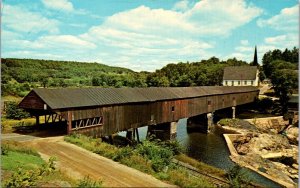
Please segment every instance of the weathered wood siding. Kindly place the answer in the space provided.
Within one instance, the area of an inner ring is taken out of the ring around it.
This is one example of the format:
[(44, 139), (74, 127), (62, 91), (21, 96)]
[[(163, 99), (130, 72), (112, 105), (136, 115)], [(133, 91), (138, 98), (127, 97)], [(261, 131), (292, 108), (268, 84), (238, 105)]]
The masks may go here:
[(19, 105), (20, 108), (25, 108), (29, 107), (33, 109), (44, 110), (44, 104), (45, 104), (41, 98), (35, 93), (34, 92), (30, 92), (27, 96), (26, 100), (22, 100)]
[(91, 111), (90, 109), (86, 110), (74, 111), (74, 119), (80, 119), (84, 116), (86, 117), (103, 116), (103, 124), (99, 130), (95, 127), (80, 131), (85, 133), (89, 129), (92, 135), (101, 133), (101, 136), (110, 135), (117, 132), (148, 125), (155, 123), (156, 124), (160, 124), (168, 122), (177, 121), (180, 119), (190, 117), (209, 112), (238, 105), (249, 103), (254, 101), (257, 96), (257, 92), (248, 92), (250, 93), (245, 93), (221, 95), (209, 96), (196, 98), (164, 101), (159, 101), (151, 103), (134, 104), (115, 106), (97, 108)]
[[(159, 101), (153, 102), (112, 105), (113, 106), (85, 107), (78, 109), (68, 109), (57, 111), (55, 112), (61, 115), (64, 119), (68, 119), (68, 110), (72, 115), (72, 121), (88, 119), (89, 118), (99, 117), (103, 118), (102, 125), (96, 126), (91, 126), (76, 130), (72, 123), (72, 132), (77, 132), (90, 135), (96, 137), (107, 136), (118, 132), (153, 124), (160, 124), (168, 122), (178, 121), (180, 119), (194, 116), (210, 112), (221, 109), (253, 102), (259, 93), (255, 91), (251, 92), (230, 94), (223, 94), (211, 96), (206, 96), (195, 98), (172, 100)], [(44, 107), (44, 102), (32, 91), (27, 98), (25, 106), (29, 104), (33, 106), (33, 108), (42, 110)], [(19, 105), (22, 107), (22, 103)]]

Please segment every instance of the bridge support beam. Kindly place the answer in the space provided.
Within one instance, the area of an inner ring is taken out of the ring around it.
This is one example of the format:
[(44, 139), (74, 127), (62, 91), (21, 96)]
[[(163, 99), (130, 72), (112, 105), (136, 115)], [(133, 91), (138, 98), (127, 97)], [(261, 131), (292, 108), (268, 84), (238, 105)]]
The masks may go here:
[(133, 134), (134, 130), (132, 127), (130, 130), (129, 128), (126, 132), (126, 138), (129, 140), (133, 140)]
[(208, 133), (212, 131), (213, 125), (213, 113), (208, 113), (207, 116), (207, 121), (208, 127), (207, 131)]
[(72, 130), (72, 113), (73, 112), (69, 111), (67, 113), (67, 134), (71, 134)]
[(236, 106), (232, 107), (232, 119), (235, 119), (236, 111), (236, 107), (234, 107)]
[(167, 122), (169, 123), (165, 123), (156, 125), (148, 126), (148, 130), (147, 137), (154, 135), (156, 139), (157, 138), (163, 141), (168, 140), (172, 140), (176, 138), (177, 133), (176, 128), (177, 130), (177, 122)]
[(39, 117), (41, 116), (37, 115), (36, 118), (36, 125), (39, 126), (40, 122), (40, 118)]
[(126, 138), (131, 141), (136, 140), (138, 142), (140, 142), (138, 128), (130, 128), (132, 129), (128, 129), (126, 132)]
[(188, 118), (187, 123), (187, 130), (190, 131), (196, 131), (206, 133), (210, 132), (212, 128), (213, 124), (213, 113), (206, 113), (208, 114), (203, 114), (196, 116), (195, 116)]

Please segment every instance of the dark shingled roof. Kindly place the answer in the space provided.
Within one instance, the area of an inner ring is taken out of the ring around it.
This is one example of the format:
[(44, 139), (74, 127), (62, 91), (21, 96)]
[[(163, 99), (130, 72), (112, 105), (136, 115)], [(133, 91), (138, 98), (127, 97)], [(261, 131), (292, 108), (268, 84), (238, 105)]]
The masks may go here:
[[(35, 93), (52, 109), (78, 108), (82, 107), (111, 105), (120, 104), (157, 101), (166, 100), (189, 98), (212, 95), (232, 93), (236, 93), (254, 91), (258, 91), (257, 87), (249, 86), (245, 86), (241, 87), (235, 86), (203, 86), (201, 87), (161, 87), (157, 88), (153, 87), (149, 88), (64, 88), (56, 89), (38, 88), (31, 91)], [(26, 100), (27, 95), (23, 100)]]
[(256, 79), (257, 67), (255, 66), (232, 66), (228, 67), (225, 67), (224, 71), (223, 80), (254, 80)]

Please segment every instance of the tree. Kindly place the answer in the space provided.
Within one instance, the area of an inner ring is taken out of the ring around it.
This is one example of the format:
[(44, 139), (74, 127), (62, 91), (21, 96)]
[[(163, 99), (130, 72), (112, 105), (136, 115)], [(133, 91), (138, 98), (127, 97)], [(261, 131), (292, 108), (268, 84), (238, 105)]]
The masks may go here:
[(293, 68), (296, 69), (298, 69), (298, 65), (299, 49), (295, 47), (291, 50), (286, 49), (283, 53), (281, 50), (277, 49), (273, 50), (274, 51), (269, 51), (266, 53), (264, 55), (262, 59), (263, 67), (264, 72), (267, 78), (270, 78), (272, 74), (273, 71), (272, 62), (279, 60), (291, 63), (292, 64), (297, 68)]
[(17, 103), (15, 102), (9, 102), (7, 103), (6, 112), (6, 117), (9, 119), (14, 119), (21, 120), (19, 119), (30, 117), (30, 115), (26, 112), (23, 110), (19, 108), (18, 107)]
[(271, 77), (271, 80), (273, 87), (276, 96), (279, 97), (279, 101), (281, 106), (281, 113), (283, 114), (287, 113), (288, 109), (288, 105), (289, 95), (291, 95), (293, 91), (293, 89), (297, 89), (298, 87), (298, 74), (296, 71), (287, 69), (279, 69), (275, 71), (274, 72)]

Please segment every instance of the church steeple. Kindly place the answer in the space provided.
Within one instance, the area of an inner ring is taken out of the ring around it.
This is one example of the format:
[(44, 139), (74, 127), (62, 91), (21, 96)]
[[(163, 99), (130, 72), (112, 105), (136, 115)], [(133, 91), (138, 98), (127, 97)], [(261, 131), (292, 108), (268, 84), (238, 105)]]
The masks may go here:
[(254, 55), (253, 66), (260, 66), (258, 65), (257, 54), (257, 49), (255, 44), (255, 50)]

